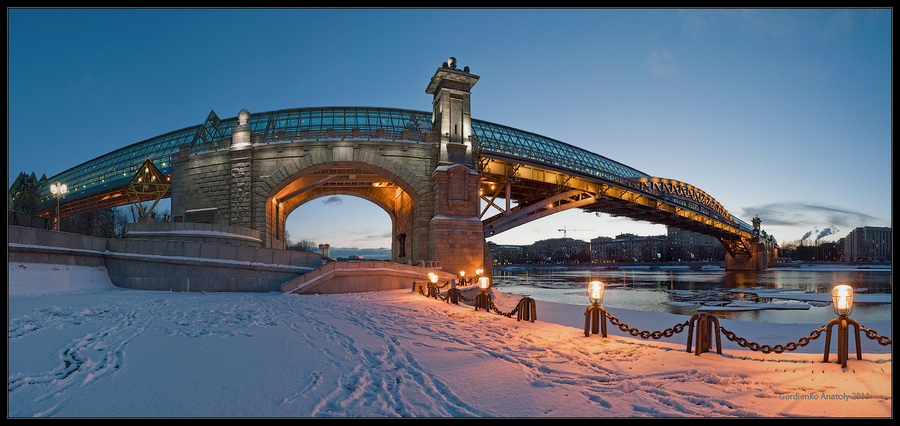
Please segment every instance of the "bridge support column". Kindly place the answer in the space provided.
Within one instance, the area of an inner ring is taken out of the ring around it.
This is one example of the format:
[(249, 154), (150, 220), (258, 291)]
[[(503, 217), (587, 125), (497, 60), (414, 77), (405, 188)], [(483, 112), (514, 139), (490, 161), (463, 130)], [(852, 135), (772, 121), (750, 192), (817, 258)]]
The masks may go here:
[(726, 254), (725, 270), (742, 271), (760, 271), (768, 268), (774, 261), (776, 253), (776, 244), (774, 238), (765, 234), (761, 229), (761, 221), (757, 215), (753, 220), (753, 237), (749, 239), (743, 239), (742, 243), (749, 250), (749, 255), (742, 253), (733, 255), (730, 249)]
[(490, 276), (490, 259), (483, 231), (483, 225), (478, 215), (480, 175), (468, 167), (458, 164), (453, 166), (438, 166), (433, 175), (435, 202), (435, 215), (431, 218), (429, 226), (429, 242), (432, 259), (439, 261), (443, 270), (454, 273), (464, 271), (472, 275), (476, 269), (483, 269), (486, 275)]
[(232, 144), (230, 150), (230, 160), (231, 172), (229, 201), (230, 207), (230, 216), (229, 225), (250, 228), (252, 224), (252, 148), (251, 142), (252, 130), (249, 124), (250, 114), (245, 108), (239, 114), (239, 124), (232, 129)]
[(232, 148), (230, 162), (231, 168), (229, 200), (230, 208), (230, 216), (229, 225), (250, 228), (252, 225), (251, 221), (252, 173), (251, 169), (252, 165), (252, 148), (248, 147), (242, 148)]
[(768, 249), (766, 244), (757, 237), (745, 242), (746, 246), (749, 249), (750, 255), (743, 254), (733, 255), (726, 252), (725, 269), (729, 271), (760, 271), (768, 268), (770, 262), (772, 257), (772, 252)]

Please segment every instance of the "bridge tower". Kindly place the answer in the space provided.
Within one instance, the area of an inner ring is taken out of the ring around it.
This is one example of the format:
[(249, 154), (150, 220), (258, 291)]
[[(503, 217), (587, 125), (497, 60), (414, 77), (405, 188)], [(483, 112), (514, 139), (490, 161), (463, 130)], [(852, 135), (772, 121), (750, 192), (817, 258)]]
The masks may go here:
[(479, 76), (469, 73), (469, 67), (457, 68), (456, 59), (452, 57), (434, 72), (425, 93), (433, 95), (433, 131), (439, 142), (438, 162), (432, 174), (434, 189), (434, 215), (431, 219), (429, 229), (431, 256), (440, 262), (444, 270), (451, 272), (481, 268), (490, 276), (491, 258), (484, 238), (483, 225), (479, 216), (479, 197), (480, 177), (476, 165), (477, 139), (472, 135), (471, 114), (471, 88), (479, 81)]

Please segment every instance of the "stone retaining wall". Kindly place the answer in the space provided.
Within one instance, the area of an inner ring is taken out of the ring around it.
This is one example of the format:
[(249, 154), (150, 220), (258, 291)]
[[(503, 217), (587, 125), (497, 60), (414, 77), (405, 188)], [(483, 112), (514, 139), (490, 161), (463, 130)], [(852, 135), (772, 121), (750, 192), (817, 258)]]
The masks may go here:
[(321, 265), (319, 254), (242, 245), (189, 241), (140, 239), (107, 239), (62, 232), (8, 225), (8, 262), (39, 263), (105, 267), (112, 283), (120, 287), (147, 290), (226, 292), (236, 291), (257, 292), (279, 291), (282, 284), (306, 273)]

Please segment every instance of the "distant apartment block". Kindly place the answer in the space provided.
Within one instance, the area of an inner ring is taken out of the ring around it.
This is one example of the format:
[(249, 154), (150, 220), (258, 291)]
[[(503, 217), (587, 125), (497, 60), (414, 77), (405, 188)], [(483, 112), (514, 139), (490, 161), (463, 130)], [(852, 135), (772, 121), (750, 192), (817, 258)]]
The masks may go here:
[(673, 227), (667, 227), (668, 249), (666, 260), (671, 261), (721, 261), (725, 259), (726, 251), (723, 245), (717, 238), (707, 235), (688, 231)]
[(854, 229), (843, 239), (844, 243), (844, 251), (842, 260), (847, 261), (886, 262), (892, 260), (892, 229), (889, 227), (871, 227), (865, 226)]
[(599, 263), (617, 263), (662, 261), (666, 251), (667, 239), (665, 235), (653, 236), (640, 236), (632, 234), (620, 234), (613, 239), (608, 237), (599, 237), (591, 240), (591, 261)]
[(551, 239), (541, 240), (524, 247), (525, 254), (529, 261), (534, 263), (583, 262), (587, 262), (591, 260), (589, 255), (590, 245), (588, 242), (571, 238), (555, 238)]

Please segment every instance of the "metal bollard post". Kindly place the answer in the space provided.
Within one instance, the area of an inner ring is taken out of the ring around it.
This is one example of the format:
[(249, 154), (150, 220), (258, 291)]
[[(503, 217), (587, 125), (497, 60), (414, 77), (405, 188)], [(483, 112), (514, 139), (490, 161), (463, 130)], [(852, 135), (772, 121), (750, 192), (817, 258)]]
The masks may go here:
[(536, 321), (536, 304), (533, 298), (525, 297), (520, 300), (517, 307), (517, 320), (524, 320), (532, 322)]
[(601, 333), (604, 338), (607, 337), (606, 314), (605, 309), (600, 305), (595, 303), (588, 307), (585, 313), (585, 326), (584, 331), (585, 337), (589, 337), (590, 334), (596, 334)]
[(861, 349), (861, 345), (859, 331), (859, 326), (858, 322), (844, 315), (831, 320), (827, 325), (827, 329), (824, 352), (824, 357), (823, 362), (828, 362), (831, 339), (832, 327), (838, 326), (837, 352), (838, 358), (837, 362), (843, 367), (847, 366), (849, 343), (849, 328), (852, 324), (855, 329), (856, 345), (857, 359), (862, 360)]
[(461, 296), (461, 291), (457, 288), (454, 286), (449, 289), (447, 293), (447, 301), (448, 303), (459, 304), (459, 300)]
[(689, 329), (687, 339), (687, 346), (686, 351), (691, 353), (691, 341), (696, 323), (697, 330), (695, 346), (695, 355), (698, 356), (702, 353), (709, 352), (711, 347), (712, 327), (715, 326), (715, 332), (717, 351), (718, 355), (722, 353), (720, 330), (718, 319), (714, 316), (702, 312), (691, 317), (689, 323)]

